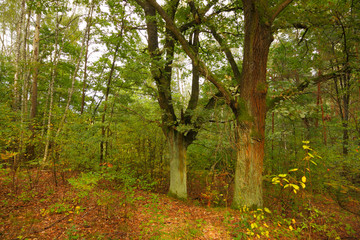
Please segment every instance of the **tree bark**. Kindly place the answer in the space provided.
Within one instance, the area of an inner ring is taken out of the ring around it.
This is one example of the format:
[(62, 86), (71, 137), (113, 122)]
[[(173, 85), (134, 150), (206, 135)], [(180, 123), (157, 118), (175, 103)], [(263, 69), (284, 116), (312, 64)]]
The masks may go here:
[[(60, 53), (60, 49), (58, 49), (59, 26), (60, 25), (59, 16), (58, 12), (56, 12), (56, 21), (55, 34), (54, 53), (53, 62), (51, 72), (51, 79), (49, 85), (49, 109), (47, 123), (47, 129), (45, 141), (45, 145), (44, 154), (42, 162), (43, 165), (47, 163), (50, 145), (51, 131), (52, 130), (51, 125), (52, 113), (53, 109), (54, 93), (54, 85), (57, 73), (57, 67), (59, 59)], [(59, 1), (56, 1), (57, 6), (59, 6)]]
[(184, 134), (177, 131), (174, 129), (168, 132), (167, 137), (167, 141), (169, 146), (170, 154), (170, 180), (169, 195), (174, 196), (180, 199), (187, 199), (187, 168), (186, 164), (187, 146)]
[[(172, 101), (171, 89), (172, 71), (172, 64), (174, 56), (175, 43), (173, 38), (170, 36), (171, 34), (170, 30), (166, 29), (166, 37), (164, 49), (166, 50), (166, 62), (163, 66), (159, 66), (158, 63), (161, 58), (159, 46), (159, 40), (157, 23), (156, 18), (156, 9), (146, 1), (137, 0), (138, 3), (144, 10), (146, 18), (148, 41), (148, 48), (152, 61), (151, 70), (152, 76), (156, 83), (158, 91), (158, 102), (160, 107), (164, 112), (162, 116), (162, 129), (167, 139), (170, 155), (170, 179), (169, 194), (180, 199), (187, 199), (187, 187), (186, 180), (187, 176), (186, 165), (186, 154), (187, 146), (184, 133), (176, 131), (176, 128), (179, 123), (177, 119)], [(196, 82), (196, 75), (193, 81), (193, 92), (191, 98), (190, 108), (195, 108), (197, 103), (198, 89), (198, 85), (194, 81)], [(169, 12), (172, 19), (174, 18), (178, 3), (178, 1), (174, 1), (171, 5)]]
[(26, 0), (22, 0), (21, 4), (21, 8), (20, 17), (17, 28), (16, 50), (15, 71), (14, 79), (13, 94), (13, 109), (18, 111), (19, 107), (20, 94), (19, 87), (19, 83), (21, 71), (20, 67), (21, 59), (21, 49), (23, 32), (24, 24), (23, 25), (25, 14), (25, 8)]
[[(83, 38), (81, 44), (81, 48), (79, 56), (77, 60), (76, 66), (74, 71), (72, 75), (71, 88), (69, 89), (69, 93), (67, 103), (64, 111), (63, 116), (59, 124), (59, 126), (57, 130), (55, 138), (57, 138), (59, 135), (65, 122), (67, 115), (67, 113), (70, 107), (70, 105), (74, 91), (75, 91), (75, 83), (78, 71), (80, 67), (80, 64), (82, 60), (85, 46), (86, 35), (87, 29), (85, 29), (84, 32)], [(91, 27), (89, 26), (88, 26), (86, 27)]]
[(271, 43), (273, 39), (271, 29), (270, 19), (267, 19), (263, 12), (268, 10), (267, 1), (261, 1), (258, 3), (254, 0), (243, 0), (245, 23), (244, 55), (242, 69), (243, 69), (242, 76), (240, 83), (240, 97), (238, 100), (238, 108), (234, 113), (237, 119), (236, 132), (237, 158), (235, 173), (235, 189), (234, 193), (233, 206), (237, 208), (242, 206), (255, 207), (263, 207), (262, 184), (262, 176), (264, 152), (265, 130), (266, 100), (267, 87), (266, 80), (266, 72), (269, 49)]
[[(322, 122), (323, 128), (323, 139), (324, 145), (327, 145), (327, 131), (326, 126), (325, 115), (323, 103), (321, 95), (321, 83), (318, 83), (318, 105), (320, 105), (321, 113)], [(321, 71), (319, 69), (319, 75), (321, 75)]]
[(90, 31), (92, 23), (92, 17), (94, 6), (94, 5), (95, 4), (91, 3), (89, 11), (87, 20), (86, 33), (86, 40), (85, 53), (84, 72), (83, 87), (82, 91), (81, 110), (81, 115), (82, 115), (84, 110), (85, 104), (85, 96), (87, 84), (87, 71), (88, 55), (89, 45), (90, 35)]
[[(242, 73), (237, 86), (240, 88), (239, 96), (234, 97), (222, 83), (208, 68), (199, 58), (178, 29), (173, 21), (155, 0), (145, 0), (155, 7), (166, 23), (167, 29), (171, 30), (175, 37), (179, 42), (188, 56), (191, 58), (198, 68), (200, 73), (217, 88), (227, 104), (232, 110), (236, 119), (236, 124), (235, 131), (237, 151), (237, 157), (235, 179), (235, 193), (233, 201), (234, 207), (239, 207), (244, 205), (251, 206), (262, 207), (263, 203), (262, 196), (262, 174), (264, 151), (265, 120), (266, 110), (266, 94), (267, 90), (266, 79), (266, 71), (269, 48), (272, 41), (271, 25), (273, 21), (280, 13), (293, 0), (285, 0), (277, 6), (271, 10), (267, 0), (243, 0), (243, 7), (245, 19), (245, 37)], [(232, 60), (229, 51), (225, 53), (228, 60)], [(234, 70), (235, 65), (230, 63)], [(222, 43), (217, 39), (220, 44)]]
[(103, 163), (104, 161), (105, 150), (106, 140), (105, 142), (106, 132), (105, 121), (107, 108), (108, 100), (108, 98), (110, 91), (112, 79), (115, 68), (115, 65), (118, 51), (120, 46), (120, 42), (116, 45), (115, 51), (113, 56), (113, 60), (107, 83), (105, 95), (104, 107), (104, 111), (102, 115), (102, 139), (100, 143), (100, 163)]
[(38, 82), (39, 62), (39, 41), (40, 31), (41, 13), (37, 13), (36, 18), (36, 23), (33, 42), (33, 68), (32, 85), (31, 106), (31, 107), (30, 117), (33, 121), (37, 114), (37, 90)]
[(38, 100), (37, 102), (38, 93), (37, 89), (38, 85), (39, 61), (39, 41), (40, 31), (41, 13), (39, 12), (36, 16), (35, 29), (34, 33), (33, 46), (33, 55), (31, 64), (32, 66), (32, 77), (31, 98), (30, 121), (29, 128), (32, 133), (31, 132), (30, 142), (28, 146), (27, 147), (27, 158), (30, 159), (34, 159), (35, 155), (35, 146), (33, 142), (33, 141), (35, 137), (35, 120), (37, 113)]

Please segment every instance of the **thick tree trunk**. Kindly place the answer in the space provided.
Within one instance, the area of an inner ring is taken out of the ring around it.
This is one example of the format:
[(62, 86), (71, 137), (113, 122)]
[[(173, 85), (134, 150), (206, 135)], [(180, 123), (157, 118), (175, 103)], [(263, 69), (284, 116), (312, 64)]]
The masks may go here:
[[(155, 8), (166, 22), (168, 30), (172, 32), (183, 48), (186, 53), (193, 61), (196, 65), (200, 73), (218, 89), (225, 102), (232, 110), (236, 118), (237, 124), (236, 130), (238, 153), (235, 186), (236, 193), (234, 197), (234, 204), (236, 208), (242, 205), (255, 205), (261, 208), (262, 204), (261, 190), (262, 186), (261, 178), (264, 153), (265, 118), (266, 110), (266, 94), (267, 90), (266, 79), (266, 71), (269, 48), (272, 41), (271, 25), (274, 20), (293, 0), (284, 0), (275, 7), (270, 8), (268, 5), (268, 0), (243, 0), (243, 7), (245, 18), (245, 35), (243, 65), (243, 72), (235, 89), (240, 89), (240, 96), (233, 97), (233, 96), (222, 83), (207, 67), (195, 53), (188, 42), (177, 28), (173, 20), (155, 0), (145, 0)], [(213, 28), (212, 31), (214, 36), (224, 50), (226, 56), (232, 68), (235, 78), (239, 72), (230, 50)], [(137, 0), (140, 5), (144, 5), (143, 1)], [(244, 186), (245, 184), (257, 184), (253, 185)], [(247, 176), (240, 176), (243, 172)]]
[(187, 170), (186, 163), (187, 145), (185, 139), (184, 134), (181, 133), (175, 130), (170, 130), (167, 135), (167, 141), (169, 146), (170, 154), (170, 180), (169, 195), (174, 196), (181, 199), (187, 199)]
[(235, 114), (237, 121), (236, 131), (237, 159), (235, 173), (235, 192), (233, 202), (234, 207), (246, 206), (251, 207), (262, 207), (263, 203), (262, 188), (262, 176), (264, 152), (266, 104), (266, 94), (267, 90), (266, 77), (266, 71), (268, 54), (270, 45), (273, 40), (269, 21), (267, 22), (266, 17), (261, 15), (261, 12), (267, 9), (266, 1), (263, 1), (263, 5), (259, 5), (253, 0), (244, 0), (245, 28), (244, 56), (242, 77), (240, 83), (240, 96)]
[(235, 185), (233, 202), (233, 206), (237, 208), (242, 206), (255, 207), (262, 207), (263, 203), (262, 184), (262, 176), (263, 154), (263, 143), (255, 141), (251, 138), (251, 129), (245, 129), (241, 124), (237, 124), (236, 129), (236, 141), (237, 153), (236, 157), (235, 178)]

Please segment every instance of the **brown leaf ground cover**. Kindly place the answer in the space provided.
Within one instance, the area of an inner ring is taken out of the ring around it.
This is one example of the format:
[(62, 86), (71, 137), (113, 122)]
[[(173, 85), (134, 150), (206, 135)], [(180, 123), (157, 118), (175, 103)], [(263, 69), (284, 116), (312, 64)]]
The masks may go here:
[(16, 178), (12, 176), (10, 172), (3, 171), (0, 177), (0, 239), (150, 239), (360, 239), (359, 217), (344, 211), (332, 200), (324, 197), (313, 200), (313, 209), (309, 209), (300, 215), (283, 213), (273, 210), (271, 214), (269, 209), (252, 211), (246, 209), (238, 210), (222, 207), (208, 207), (191, 200), (186, 202), (173, 199), (165, 195), (142, 190), (136, 187), (125, 188), (119, 187), (119, 183), (112, 181), (102, 181), (92, 188), (80, 191), (72, 186), (67, 180), (69, 176), (57, 179), (57, 187), (50, 171), (33, 172), (33, 174), (17, 173)]

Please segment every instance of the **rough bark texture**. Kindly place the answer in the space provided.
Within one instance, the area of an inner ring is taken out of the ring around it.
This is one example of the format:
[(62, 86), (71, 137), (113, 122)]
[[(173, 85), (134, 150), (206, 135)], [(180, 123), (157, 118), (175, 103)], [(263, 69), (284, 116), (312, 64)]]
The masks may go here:
[[(262, 198), (262, 172), (264, 152), (265, 119), (266, 109), (266, 94), (267, 90), (266, 79), (266, 71), (269, 48), (272, 41), (271, 26), (273, 21), (292, 0), (285, 0), (279, 4), (274, 8), (269, 8), (267, 0), (243, 0), (243, 7), (245, 18), (245, 35), (243, 65), (243, 71), (236, 87), (240, 87), (239, 96), (234, 97), (230, 92), (198, 56), (179, 30), (173, 20), (155, 0), (145, 0), (154, 7), (165, 21), (167, 30), (170, 30), (181, 45), (186, 54), (190, 57), (200, 73), (218, 89), (219, 93), (232, 110), (236, 118), (236, 143), (238, 152), (236, 166), (234, 206), (237, 207), (244, 205), (261, 207), (263, 203)], [(216, 29), (212, 28), (211, 30), (215, 38), (221, 46), (233, 70), (235, 78), (239, 74), (239, 70), (234, 62), (229, 48), (225, 47), (225, 42), (221, 41), (221, 36), (216, 33)]]
[[(185, 137), (185, 133), (179, 132), (176, 129), (180, 122), (176, 117), (175, 110), (173, 105), (171, 89), (172, 73), (172, 65), (174, 57), (175, 42), (170, 31), (167, 27), (165, 34), (165, 39), (164, 52), (166, 53), (165, 58), (165, 64), (159, 67), (159, 63), (162, 58), (161, 52), (159, 45), (159, 33), (158, 24), (156, 18), (156, 10), (151, 4), (146, 1), (136, 0), (144, 10), (146, 18), (148, 41), (148, 48), (150, 56), (152, 60), (151, 69), (152, 76), (155, 81), (158, 91), (158, 102), (160, 107), (163, 111), (162, 120), (162, 129), (167, 139), (170, 155), (170, 181), (169, 194), (177, 198), (183, 199), (187, 199), (187, 187), (186, 180), (187, 176), (186, 163), (186, 155), (187, 147), (193, 139), (192, 140), (188, 137)], [(176, 0), (169, 3), (168, 13), (171, 19), (174, 19), (176, 10), (179, 2)], [(193, 85), (195, 93), (192, 93), (191, 101), (189, 104), (189, 108), (195, 108), (197, 103), (198, 91), (198, 85)], [(196, 82), (196, 76), (194, 81)], [(188, 134), (190, 136), (194, 135)]]
[(170, 156), (170, 180), (169, 195), (174, 196), (181, 199), (187, 199), (187, 174), (186, 161), (187, 145), (183, 133), (179, 133), (177, 130), (172, 130), (168, 132), (167, 138), (169, 146), (171, 158)]
[(266, 94), (267, 90), (266, 77), (266, 70), (269, 48), (272, 41), (271, 27), (264, 13), (268, 8), (265, 1), (244, 0), (245, 30), (244, 55), (242, 76), (240, 84), (240, 97), (238, 101), (238, 107), (235, 113), (237, 120), (236, 132), (237, 158), (235, 173), (235, 189), (233, 203), (234, 207), (246, 206), (253, 207), (262, 207), (263, 203), (262, 192), (262, 176), (264, 152), (265, 123), (266, 107)]

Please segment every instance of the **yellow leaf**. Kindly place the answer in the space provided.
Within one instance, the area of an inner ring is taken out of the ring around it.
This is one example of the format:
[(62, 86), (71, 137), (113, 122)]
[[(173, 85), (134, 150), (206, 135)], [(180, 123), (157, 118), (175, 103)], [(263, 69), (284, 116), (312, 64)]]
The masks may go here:
[(315, 165), (316, 165), (318, 164), (311, 160), (309, 161)]
[(294, 230), (292, 226), (290, 224), (289, 228), (292, 232)]
[(311, 142), (309, 141), (302, 141), (303, 144), (309, 144)]
[(303, 149), (306, 150), (311, 150), (311, 148), (307, 145), (303, 145)]
[(306, 176), (303, 176), (302, 178), (302, 182), (305, 183), (307, 179), (306, 180)]
[(291, 220), (294, 225), (296, 222), (296, 221), (297, 220), (293, 219)]
[(270, 214), (271, 214), (271, 211), (267, 208), (265, 206), (264, 211), (266, 212)]

